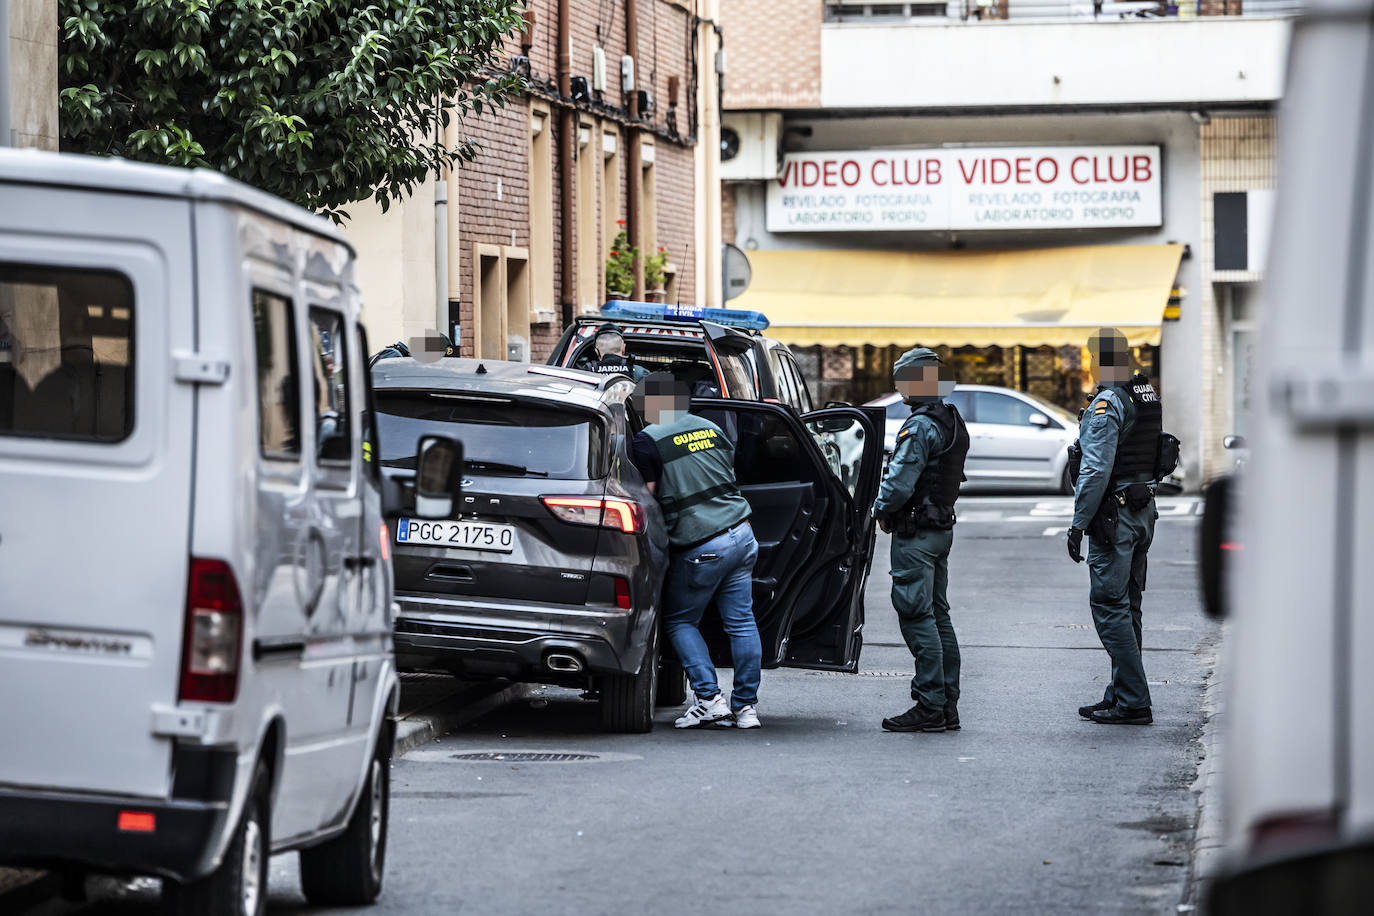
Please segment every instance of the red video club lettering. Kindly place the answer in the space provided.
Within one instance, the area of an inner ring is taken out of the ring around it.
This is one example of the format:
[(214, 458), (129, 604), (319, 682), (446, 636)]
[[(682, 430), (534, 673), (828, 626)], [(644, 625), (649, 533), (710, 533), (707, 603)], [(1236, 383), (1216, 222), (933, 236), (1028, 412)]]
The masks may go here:
[(1031, 161), (1029, 157), (1019, 157), (1015, 159), (1015, 182), (1019, 184), (1027, 184), (1031, 183), (1030, 179), (1031, 169)]
[(862, 171), (856, 160), (847, 160), (840, 166), (840, 179), (847, 186), (851, 187), (857, 184), (861, 178)]
[(832, 160), (826, 160), (822, 168), (822, 182), (825, 187), (833, 187), (835, 183), (836, 163)]
[[(1035, 175), (1037, 180), (1044, 184), (1052, 184), (1057, 180), (1059, 172), (1059, 168), (1057, 160), (1049, 157), (1043, 157), (1036, 162), (1035, 169)], [(1047, 176), (1045, 166), (1049, 166)]]
[(1151, 158), (1146, 155), (1138, 155), (1133, 158), (1133, 163), (1134, 181), (1139, 182), (1148, 182), (1152, 180), (1152, 165)]
[(959, 168), (965, 184), (972, 184), (980, 171), (980, 167), (984, 162), (981, 160), (974, 160), (967, 169), (965, 161), (961, 157), (958, 161)]
[[(1010, 181), (1012, 170), (1011, 163), (1006, 159), (998, 157), (988, 160), (988, 182), (991, 184), (1002, 184)], [(1001, 170), (997, 167), (1001, 165)]]
[(891, 161), (882, 159), (875, 159), (870, 167), (870, 179), (873, 184), (877, 186), (886, 186), (889, 182), (885, 179), (881, 178), (880, 166), (887, 165), (889, 175), (892, 172)]
[(928, 186), (940, 184), (942, 180), (941, 169), (941, 162), (938, 160), (925, 160), (925, 181)]
[(790, 186), (793, 176), (795, 168), (795, 163), (789, 161), (784, 165), (782, 174), (780, 180), (780, 187), (785, 188)]
[(1082, 184), (1089, 183), (1090, 179), (1085, 177), (1080, 177), (1079, 168), (1080, 165), (1089, 165), (1089, 158), (1082, 156), (1078, 156), (1073, 159), (1070, 166), (1070, 174), (1072, 179), (1075, 183)]
[(804, 187), (811, 187), (816, 185), (820, 178), (820, 167), (816, 162), (808, 160), (800, 163), (800, 185)]

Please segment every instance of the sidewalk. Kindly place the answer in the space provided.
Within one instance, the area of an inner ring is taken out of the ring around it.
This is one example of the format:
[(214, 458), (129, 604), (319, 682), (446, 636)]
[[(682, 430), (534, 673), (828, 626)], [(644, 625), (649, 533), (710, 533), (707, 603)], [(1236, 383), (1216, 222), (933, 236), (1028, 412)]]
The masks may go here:
[[(396, 720), (394, 755), (398, 757), (415, 748), (431, 742), (497, 708), (520, 699), (530, 691), (529, 685), (497, 681), (474, 683), (442, 675), (402, 674), (400, 706)], [(60, 893), (60, 883), (53, 874), (39, 870), (0, 868), (0, 912), (7, 913), (37, 904)]]

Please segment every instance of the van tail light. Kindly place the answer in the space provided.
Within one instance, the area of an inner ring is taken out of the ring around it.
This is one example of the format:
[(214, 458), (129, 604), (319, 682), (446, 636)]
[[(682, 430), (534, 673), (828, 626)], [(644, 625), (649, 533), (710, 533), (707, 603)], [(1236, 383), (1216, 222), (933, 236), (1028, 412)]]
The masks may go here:
[(243, 625), (243, 608), (239, 590), (232, 570), (224, 561), (191, 558), (186, 610), (186, 629), (181, 670), (180, 699), (184, 701), (231, 702), (235, 699), (238, 685), (239, 659)]
[(628, 580), (622, 577), (615, 577), (614, 580), (616, 603), (617, 608), (624, 610), (631, 610), (631, 601), (630, 586)]
[(636, 533), (644, 530), (643, 510), (638, 504), (627, 500), (612, 498), (560, 496), (545, 496), (540, 499), (555, 516), (564, 521), (577, 524), (603, 527), (627, 533)]

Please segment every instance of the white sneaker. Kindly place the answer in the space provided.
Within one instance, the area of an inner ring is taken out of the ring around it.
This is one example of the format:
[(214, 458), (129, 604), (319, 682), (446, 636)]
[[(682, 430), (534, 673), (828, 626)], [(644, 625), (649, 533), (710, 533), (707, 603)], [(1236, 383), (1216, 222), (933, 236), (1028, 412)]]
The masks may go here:
[(711, 700), (703, 700), (699, 698), (688, 708), (684, 715), (675, 720), (675, 727), (682, 729), (710, 725), (730, 719), (731, 711), (723, 696), (719, 694)]
[(761, 724), (754, 706), (745, 706), (735, 712), (733, 722), (729, 723), (734, 727), (742, 729), (748, 729), (759, 728)]

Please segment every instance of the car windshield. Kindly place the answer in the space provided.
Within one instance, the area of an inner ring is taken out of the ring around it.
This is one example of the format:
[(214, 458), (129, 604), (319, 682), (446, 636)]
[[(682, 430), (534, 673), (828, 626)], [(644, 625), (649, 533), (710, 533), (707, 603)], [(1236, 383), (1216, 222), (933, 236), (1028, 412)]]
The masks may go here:
[(376, 392), (382, 465), (413, 470), (417, 443), (423, 435), (442, 435), (454, 438), (463, 444), (465, 467), (469, 473), (490, 476), (521, 476), (571, 480), (599, 478), (605, 428), (601, 420), (581, 411), (507, 399), (480, 399), (445, 393), (392, 393)]

